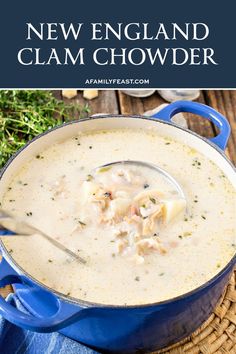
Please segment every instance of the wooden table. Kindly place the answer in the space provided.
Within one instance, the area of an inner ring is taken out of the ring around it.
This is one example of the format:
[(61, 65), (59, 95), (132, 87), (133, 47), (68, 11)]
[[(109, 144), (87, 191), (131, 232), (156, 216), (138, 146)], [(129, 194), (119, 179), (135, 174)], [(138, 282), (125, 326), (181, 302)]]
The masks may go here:
[[(89, 104), (90, 111), (89, 115), (100, 113), (123, 114), (143, 114), (144, 112), (154, 108), (161, 104), (166, 103), (159, 95), (157, 92), (150, 97), (141, 99), (128, 96), (119, 91), (111, 90), (101, 90), (98, 97), (90, 101), (84, 99), (81, 91), (79, 91), (77, 96), (70, 100), (63, 98), (61, 91), (55, 91), (54, 93), (57, 98), (63, 99), (68, 103), (79, 103), (82, 105)], [(197, 101), (208, 105), (219, 111), (221, 113), (228, 118), (232, 129), (232, 133), (228, 145), (226, 153), (236, 166), (236, 91), (211, 91), (202, 91), (200, 96)], [(207, 120), (191, 114), (185, 114), (187, 119), (189, 128), (199, 134), (206, 137), (211, 137), (215, 136), (217, 132), (215, 127)], [(9, 293), (10, 287), (6, 287), (5, 289), (0, 289), (0, 294), (5, 296)], [(76, 111), (73, 119), (79, 118)]]
[[(84, 99), (81, 90), (75, 98), (70, 100), (63, 98), (67, 102), (77, 102), (82, 105), (89, 104), (90, 110), (90, 115), (100, 113), (123, 114), (142, 114), (146, 111), (150, 110), (162, 104), (167, 102), (159, 96), (157, 92), (149, 97), (140, 99), (128, 96), (121, 92), (116, 90), (101, 90), (98, 97), (89, 101)], [(220, 90), (216, 91), (210, 90), (203, 90), (197, 101), (210, 106), (222, 113), (229, 121), (232, 129), (232, 133), (228, 143), (228, 147), (226, 152), (236, 166), (236, 90)], [(191, 114), (185, 114), (187, 119), (189, 128), (199, 134), (205, 137), (212, 137), (216, 135), (217, 131), (213, 124), (202, 118)], [(56, 91), (55, 93), (56, 97), (62, 99), (61, 91)], [(78, 118), (78, 115), (73, 118)]]

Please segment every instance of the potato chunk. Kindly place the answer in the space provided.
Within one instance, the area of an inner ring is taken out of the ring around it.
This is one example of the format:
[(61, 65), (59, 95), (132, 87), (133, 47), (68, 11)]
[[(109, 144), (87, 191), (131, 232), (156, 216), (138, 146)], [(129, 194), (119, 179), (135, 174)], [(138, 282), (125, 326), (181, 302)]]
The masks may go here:
[(186, 200), (182, 198), (177, 199), (167, 200), (163, 201), (163, 220), (166, 224), (170, 222), (181, 213), (185, 211), (186, 207)]

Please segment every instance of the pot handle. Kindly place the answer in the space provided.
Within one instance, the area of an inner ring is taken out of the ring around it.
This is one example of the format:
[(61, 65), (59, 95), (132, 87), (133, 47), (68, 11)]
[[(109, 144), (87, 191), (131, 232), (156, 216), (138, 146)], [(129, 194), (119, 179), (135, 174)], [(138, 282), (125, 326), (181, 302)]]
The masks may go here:
[(158, 114), (153, 115), (153, 118), (157, 118), (165, 121), (170, 122), (172, 117), (176, 114), (182, 112), (187, 112), (199, 115), (206, 118), (219, 128), (220, 132), (216, 137), (208, 139), (212, 142), (220, 148), (220, 149), (225, 150), (230, 135), (231, 129), (228, 120), (222, 115), (218, 112), (212, 108), (206, 105), (200, 103), (188, 101), (177, 101), (170, 104), (157, 113)]
[[(95, 308), (78, 309), (77, 305), (70, 304), (60, 300), (57, 297), (43, 289), (42, 290), (41, 290), (44, 297), (45, 301), (47, 301), (47, 296), (53, 298), (54, 302), (56, 305), (56, 309), (55, 313), (51, 316), (45, 317), (37, 317), (33, 315), (25, 313), (16, 308), (12, 305), (4, 300), (5, 299), (0, 295), (0, 314), (6, 319), (10, 322), (20, 327), (31, 330), (37, 332), (51, 332), (56, 331), (84, 318), (91, 317), (89, 316), (94, 315)], [(0, 287), (10, 284), (18, 283), (22, 283), (26, 286), (24, 279), (24, 276), (21, 276), (14, 271), (6, 261), (4, 257), (1, 262), (0, 273)]]

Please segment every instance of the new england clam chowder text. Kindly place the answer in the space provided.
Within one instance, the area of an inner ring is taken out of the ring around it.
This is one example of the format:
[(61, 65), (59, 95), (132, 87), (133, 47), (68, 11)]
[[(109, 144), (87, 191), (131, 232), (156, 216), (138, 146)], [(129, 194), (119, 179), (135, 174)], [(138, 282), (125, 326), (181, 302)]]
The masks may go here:
[[(17, 54), (17, 59), (20, 64), (25, 66), (38, 65), (86, 65), (87, 62), (92, 62), (99, 66), (114, 65), (129, 65), (140, 66), (144, 64), (159, 66), (170, 65), (178, 66), (187, 65), (218, 65), (213, 48), (196, 46), (195, 43), (199, 43), (207, 39), (209, 40), (210, 32), (208, 25), (200, 22), (194, 23), (185, 23), (180, 25), (176, 23), (158, 23), (154, 24), (132, 22), (134, 23), (92, 23), (88, 24), (80, 23), (26, 23), (26, 35), (25, 37), (27, 45), (19, 50)], [(178, 46), (178, 41), (190, 43), (181, 47)], [(66, 46), (62, 47), (63, 44), (68, 42), (74, 44), (70, 47)], [(99, 47), (96, 47), (95, 42), (99, 42)], [(35, 47), (30, 46), (30, 43), (34, 43)], [(48, 46), (49, 41), (52, 45)], [(78, 41), (79, 47), (76, 46)]]

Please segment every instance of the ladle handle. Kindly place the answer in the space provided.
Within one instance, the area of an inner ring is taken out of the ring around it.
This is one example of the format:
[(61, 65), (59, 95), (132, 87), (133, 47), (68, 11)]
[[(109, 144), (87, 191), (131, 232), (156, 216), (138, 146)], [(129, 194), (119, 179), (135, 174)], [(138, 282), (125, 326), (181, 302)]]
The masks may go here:
[(212, 108), (206, 105), (200, 103), (188, 101), (177, 101), (170, 104), (157, 113), (153, 117), (164, 121), (171, 122), (172, 117), (176, 114), (182, 112), (187, 112), (202, 116), (212, 122), (215, 126), (219, 128), (219, 133), (216, 137), (208, 139), (220, 148), (220, 149), (225, 150), (230, 135), (231, 129), (228, 120), (221, 114)]
[(68, 255), (81, 263), (86, 264), (86, 260), (81, 257), (66, 247), (55, 239), (41, 231), (37, 229), (31, 225), (16, 217), (12, 215), (0, 208), (0, 236), (18, 235), (25, 236), (31, 236), (35, 234), (37, 234), (44, 238), (49, 242), (62, 251)]

